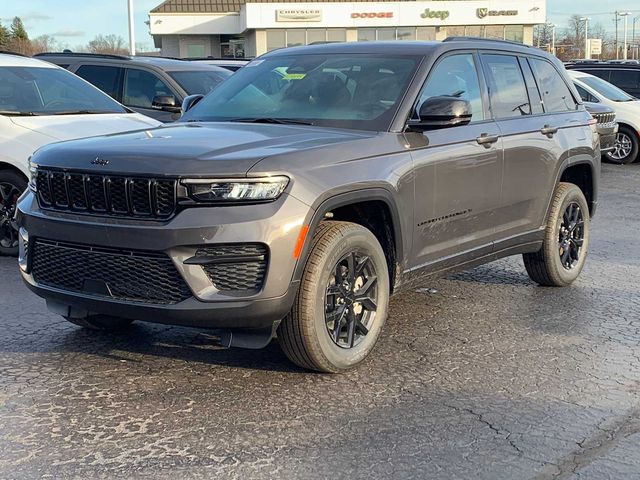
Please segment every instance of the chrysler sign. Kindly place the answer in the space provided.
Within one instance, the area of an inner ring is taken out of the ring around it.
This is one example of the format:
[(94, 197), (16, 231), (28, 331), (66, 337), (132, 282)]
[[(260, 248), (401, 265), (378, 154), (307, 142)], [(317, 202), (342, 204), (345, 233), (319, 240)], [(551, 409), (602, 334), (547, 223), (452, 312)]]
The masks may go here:
[(276, 22), (322, 22), (322, 10), (318, 9), (280, 9), (276, 11)]

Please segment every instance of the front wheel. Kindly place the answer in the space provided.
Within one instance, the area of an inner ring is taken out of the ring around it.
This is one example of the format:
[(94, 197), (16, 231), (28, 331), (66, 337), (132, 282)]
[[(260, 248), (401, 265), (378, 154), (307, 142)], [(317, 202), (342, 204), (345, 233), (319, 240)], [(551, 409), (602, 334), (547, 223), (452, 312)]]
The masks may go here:
[(360, 364), (374, 348), (386, 319), (390, 287), (387, 261), (379, 242), (370, 230), (356, 224), (344, 222), (329, 221), (321, 223), (313, 237), (310, 252), (293, 308), (279, 326), (278, 338), (284, 352), (291, 361), (304, 368), (331, 373), (343, 372)]
[(547, 221), (543, 246), (538, 252), (524, 254), (523, 258), (525, 267), (531, 279), (543, 286), (567, 286), (577, 279), (582, 270), (586, 259), (589, 242), (590, 215), (587, 202), (581, 190), (574, 184), (561, 182), (556, 188)]
[(14, 218), (18, 199), (27, 186), (27, 180), (20, 173), (10, 170), (0, 170), (0, 255), (4, 255), (17, 256), (19, 241), (18, 234), (18, 229), (15, 223)]
[(610, 162), (618, 164), (628, 164), (633, 162), (638, 158), (639, 146), (639, 139), (637, 134), (631, 129), (621, 125), (617, 134), (614, 149), (606, 153), (606, 157)]

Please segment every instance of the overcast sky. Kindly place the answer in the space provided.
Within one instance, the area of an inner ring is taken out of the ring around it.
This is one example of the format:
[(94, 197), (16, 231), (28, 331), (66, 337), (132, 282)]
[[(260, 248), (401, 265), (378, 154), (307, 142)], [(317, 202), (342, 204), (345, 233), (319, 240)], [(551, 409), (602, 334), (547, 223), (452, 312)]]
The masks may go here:
[[(31, 37), (36, 37), (44, 34), (53, 35), (59, 42), (71, 48), (85, 44), (97, 34), (118, 34), (127, 40), (127, 0), (0, 0), (0, 20), (6, 26), (14, 16), (21, 16)], [(592, 23), (601, 23), (608, 32), (614, 32), (613, 11), (631, 11), (636, 16), (640, 16), (640, 2), (636, 0), (548, 0), (547, 4), (548, 20), (563, 28), (569, 16), (575, 13), (589, 16)], [(145, 23), (149, 10), (161, 3), (161, 0), (134, 0), (135, 10), (136, 41), (152, 48), (152, 40), (148, 33), (148, 28)], [(640, 36), (640, 18), (636, 26)], [(631, 20), (630, 16), (629, 25), (629, 33), (631, 33)]]

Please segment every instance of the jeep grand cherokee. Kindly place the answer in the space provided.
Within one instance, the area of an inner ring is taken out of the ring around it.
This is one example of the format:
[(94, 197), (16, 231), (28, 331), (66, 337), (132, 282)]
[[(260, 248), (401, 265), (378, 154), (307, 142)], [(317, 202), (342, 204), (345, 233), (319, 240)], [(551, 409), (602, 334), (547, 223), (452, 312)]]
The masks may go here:
[(260, 348), (276, 336), (287, 356), (301, 367), (336, 373), (358, 365), (374, 347), (386, 320), (390, 294), (424, 281), (424, 277), (521, 253), (529, 276), (540, 285), (565, 286), (575, 281), (584, 266), (589, 240), (589, 222), (596, 208), (600, 152), (595, 126), (559, 61), (538, 50), (505, 42), (456, 38), (441, 42), (345, 43), (282, 49), (257, 58), (206, 97), (187, 99), (181, 123), (148, 130), (62, 143), (43, 148), (33, 156), (30, 192), (19, 201), (22, 275), (28, 286), (47, 301), (48, 307), (79, 326), (102, 329), (121, 328), (137, 320), (217, 329), (224, 345)]

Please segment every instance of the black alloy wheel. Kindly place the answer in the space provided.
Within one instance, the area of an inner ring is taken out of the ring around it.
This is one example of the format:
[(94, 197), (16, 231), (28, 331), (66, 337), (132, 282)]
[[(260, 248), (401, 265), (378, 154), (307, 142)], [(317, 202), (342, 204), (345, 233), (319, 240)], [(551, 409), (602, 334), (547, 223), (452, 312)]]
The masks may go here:
[(584, 218), (582, 210), (576, 202), (572, 202), (567, 206), (563, 215), (562, 221), (559, 232), (559, 253), (562, 265), (566, 270), (571, 270), (578, 264), (584, 240)]
[(375, 268), (369, 256), (353, 251), (341, 258), (335, 266), (334, 273), (330, 278), (326, 293), (325, 321), (328, 333), (335, 344), (342, 348), (352, 348), (360, 344), (366, 336), (375, 320), (377, 307), (377, 278)]

